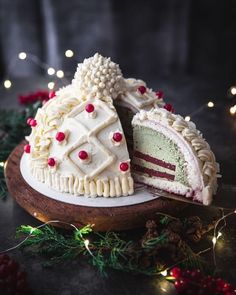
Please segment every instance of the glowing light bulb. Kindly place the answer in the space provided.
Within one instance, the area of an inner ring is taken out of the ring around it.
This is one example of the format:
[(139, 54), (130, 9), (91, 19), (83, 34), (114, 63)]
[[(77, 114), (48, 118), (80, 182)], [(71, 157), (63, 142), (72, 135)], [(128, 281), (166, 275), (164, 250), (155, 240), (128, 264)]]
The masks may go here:
[(190, 116), (186, 116), (185, 119), (185, 121), (190, 121), (191, 117)]
[(4, 83), (4, 87), (8, 89), (12, 86), (12, 84), (10, 80), (5, 80)]
[(48, 88), (51, 90), (54, 88), (55, 84), (54, 82), (49, 82), (48, 84)]
[(36, 229), (37, 228), (31, 227), (30, 232), (31, 235)]
[(87, 238), (85, 241), (84, 239), (84, 244), (86, 248), (88, 248), (89, 242), (89, 240)]
[(215, 237), (213, 237), (212, 241), (214, 246), (216, 244), (217, 238)]
[(210, 109), (211, 108), (214, 107), (214, 103), (211, 101), (209, 101), (207, 105)]
[(236, 113), (236, 105), (235, 105), (231, 107), (230, 108), (230, 114), (233, 115)]
[(18, 54), (18, 58), (22, 60), (25, 60), (27, 58), (27, 54), (25, 52), (21, 52)]
[(0, 167), (4, 167), (4, 162), (0, 162)]
[(230, 91), (232, 95), (236, 95), (236, 87), (234, 86), (230, 88)]
[(217, 239), (222, 236), (222, 233), (220, 232), (218, 232)]
[(65, 51), (65, 56), (69, 58), (73, 57), (74, 53), (72, 50), (69, 49)]
[(162, 274), (160, 275), (167, 276), (168, 273), (167, 270), (164, 270), (160, 272)]
[(64, 72), (62, 70), (58, 70), (56, 73), (57, 77), (59, 78), (63, 78), (64, 76)]
[(47, 71), (48, 75), (54, 75), (55, 73), (55, 69), (51, 67), (49, 67)]

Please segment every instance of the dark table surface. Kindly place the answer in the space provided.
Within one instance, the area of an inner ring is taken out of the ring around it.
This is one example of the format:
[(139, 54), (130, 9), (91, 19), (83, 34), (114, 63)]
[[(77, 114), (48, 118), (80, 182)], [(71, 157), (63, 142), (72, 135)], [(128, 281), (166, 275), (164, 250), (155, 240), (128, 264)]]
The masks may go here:
[[(187, 77), (176, 76), (172, 77), (160, 77), (149, 81), (152, 87), (162, 89), (165, 93), (165, 100), (173, 104), (177, 112), (185, 116), (192, 113), (203, 104), (211, 100), (215, 103), (215, 108), (205, 108), (192, 118), (209, 142), (221, 167), (222, 178), (220, 192), (217, 197), (218, 204), (231, 209), (236, 208), (236, 181), (234, 169), (236, 162), (236, 117), (229, 115), (229, 107), (235, 102), (227, 98), (227, 92), (231, 84), (221, 79), (207, 79), (199, 77)], [(60, 295), (81, 294), (123, 294), (175, 294), (173, 286), (163, 281), (159, 282), (156, 278), (136, 275), (110, 270), (107, 277), (102, 277), (95, 268), (87, 263), (84, 259), (63, 264), (50, 268), (42, 267), (43, 259), (39, 257), (31, 257), (25, 252), (18, 249), (9, 253), (18, 260), (28, 273), (30, 284), (35, 294), (55, 294)], [(38, 225), (40, 223), (19, 207), (10, 195), (4, 201), (0, 201), (0, 251), (16, 245), (15, 228), (23, 224)], [(236, 283), (236, 215), (232, 215), (227, 221), (227, 225), (223, 232), (222, 238), (218, 241), (216, 249), (217, 267), (217, 273), (232, 283)], [(46, 77), (32, 77), (13, 80), (13, 88), (6, 90), (0, 89), (0, 108), (18, 108), (17, 98), (18, 94), (40, 89), (46, 88), (48, 80)], [(189, 205), (182, 214), (187, 215), (198, 215), (207, 221), (219, 214), (219, 209), (213, 206), (207, 208), (196, 205)], [(208, 253), (209, 264), (213, 264), (212, 253)], [(211, 242), (212, 234), (206, 238)], [(137, 230), (136, 234), (142, 231)]]

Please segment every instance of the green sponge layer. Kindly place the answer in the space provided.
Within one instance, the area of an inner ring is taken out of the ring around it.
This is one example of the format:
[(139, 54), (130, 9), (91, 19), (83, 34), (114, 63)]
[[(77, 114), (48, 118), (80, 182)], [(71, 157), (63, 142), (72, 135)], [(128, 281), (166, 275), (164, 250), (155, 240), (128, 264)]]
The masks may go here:
[[(134, 147), (134, 151), (137, 151), (145, 155), (147, 155), (175, 166), (175, 172), (168, 169), (171, 174), (175, 174), (175, 178), (174, 181), (178, 182), (184, 185), (188, 186), (188, 183), (186, 169), (186, 164), (183, 155), (176, 144), (170, 139), (163, 134), (152, 129), (147, 127), (136, 125), (133, 131)], [(156, 167), (156, 171), (163, 171), (163, 167), (158, 166), (154, 164), (144, 160), (140, 161), (140, 159), (134, 157), (133, 162), (134, 164), (138, 164), (146, 168), (152, 169)]]

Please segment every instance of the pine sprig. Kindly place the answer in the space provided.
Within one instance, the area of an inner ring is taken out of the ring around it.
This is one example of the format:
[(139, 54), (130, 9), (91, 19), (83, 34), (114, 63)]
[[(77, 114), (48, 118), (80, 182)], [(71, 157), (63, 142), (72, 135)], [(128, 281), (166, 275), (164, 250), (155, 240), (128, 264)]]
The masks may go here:
[(30, 133), (30, 129), (26, 122), (27, 118), (34, 116), (39, 106), (41, 106), (41, 102), (37, 102), (32, 105), (28, 105), (26, 109), (22, 110), (0, 110), (0, 199), (6, 197), (7, 193), (7, 189), (4, 176), (4, 168), (3, 164), (7, 159), (12, 150), (24, 139), (24, 137)]
[[(157, 275), (162, 269), (164, 265), (159, 265), (157, 260), (154, 258), (160, 247), (169, 245), (165, 234), (161, 234), (160, 236), (147, 239), (143, 242), (138, 239), (135, 241), (128, 240), (123, 238), (118, 234), (114, 232), (107, 232), (103, 234), (93, 231), (91, 225), (87, 225), (81, 228), (77, 229), (72, 233), (65, 232), (54, 228), (48, 224), (40, 228), (36, 228), (29, 226), (22, 226), (18, 228), (16, 233), (18, 238), (23, 235), (28, 235), (28, 237), (22, 245), (23, 248), (26, 248), (35, 254), (39, 254), (48, 259), (49, 265), (67, 260), (72, 260), (82, 256), (88, 257), (90, 261), (102, 274), (106, 275), (107, 269), (112, 268), (112, 269), (135, 273), (140, 273), (148, 275)], [(184, 262), (185, 267), (192, 266), (199, 268), (201, 262), (199, 258), (185, 242), (181, 247), (185, 249), (182, 253), (185, 253)], [(147, 258), (151, 258), (152, 263), (147, 266), (142, 266), (142, 261)]]

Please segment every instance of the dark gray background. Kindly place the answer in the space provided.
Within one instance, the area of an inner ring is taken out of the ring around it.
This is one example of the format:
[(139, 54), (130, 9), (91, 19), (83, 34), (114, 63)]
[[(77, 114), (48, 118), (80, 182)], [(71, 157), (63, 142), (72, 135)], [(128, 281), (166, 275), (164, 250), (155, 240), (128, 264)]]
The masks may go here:
[[(126, 76), (134, 76), (153, 81), (156, 76), (174, 74), (183, 74), (203, 76), (219, 76), (223, 79), (234, 80), (236, 72), (235, 54), (236, 50), (236, 2), (232, 0), (207, 0), (203, 1), (187, 0), (138, 0), (134, 1), (102, 0), (72, 0), (68, 1), (60, 0), (0, 0), (0, 73), (2, 77), (8, 70), (9, 62), (21, 51), (31, 52), (47, 63), (56, 68), (62, 68), (67, 71), (73, 71), (75, 63), (66, 61), (62, 53), (69, 48), (75, 51), (77, 60), (81, 60), (93, 54), (97, 51), (112, 58), (119, 63)], [(11, 70), (9, 74), (19, 76), (33, 74), (39, 72), (39, 69), (29, 64), (19, 62)]]
[[(223, 187), (219, 195), (224, 205), (236, 209), (230, 203), (235, 204), (236, 180), (235, 176), (236, 156), (236, 118), (229, 115), (229, 108), (236, 103), (236, 99), (228, 96), (228, 89), (236, 83), (236, 0), (202, 0), (198, 1), (188, 0), (162, 0), (150, 1), (138, 0), (134, 1), (116, 0), (33, 0), (0, 0), (0, 78), (10, 77), (14, 85), (8, 90), (0, 88), (0, 109), (18, 107), (17, 96), (21, 93), (47, 88), (47, 84), (51, 79), (46, 73), (30, 62), (18, 60), (13, 66), (8, 67), (21, 50), (34, 54), (51, 66), (69, 73), (68, 78), (72, 77), (77, 63), (97, 51), (112, 58), (119, 63), (123, 72), (126, 77), (132, 76), (146, 80), (151, 87), (164, 90), (165, 100), (173, 104), (177, 112), (186, 115), (191, 113), (210, 100), (216, 102), (213, 109), (206, 108), (194, 116), (193, 120), (209, 142), (221, 167)], [(158, 284), (157, 279), (143, 276), (138, 276), (110, 270), (107, 278), (101, 277), (96, 269), (83, 260), (61, 265), (47, 269), (42, 267), (42, 257), (32, 258), (27, 253), (17, 250), (9, 254), (18, 260), (28, 273), (30, 282), (35, 294), (76, 295), (100, 294), (104, 295), (155, 294), (171, 294), (171, 290), (165, 293)], [(5, 201), (0, 201), (0, 251), (16, 244), (14, 236), (16, 227), (25, 224), (38, 225), (39, 223), (16, 204), (10, 195)], [(235, 216), (231, 217), (216, 250), (217, 258), (217, 272), (232, 283), (236, 283), (235, 254), (236, 237)], [(215, 207), (206, 208), (191, 204), (182, 215), (200, 215), (205, 220), (214, 218), (218, 211)], [(63, 52), (67, 49), (72, 49), (75, 53), (74, 59), (66, 59)], [(123, 233), (128, 238), (132, 235), (141, 235), (142, 230)], [(210, 253), (208, 262), (212, 265), (212, 257)], [(207, 239), (211, 242), (210, 235)], [(205, 247), (199, 245), (200, 249)]]

